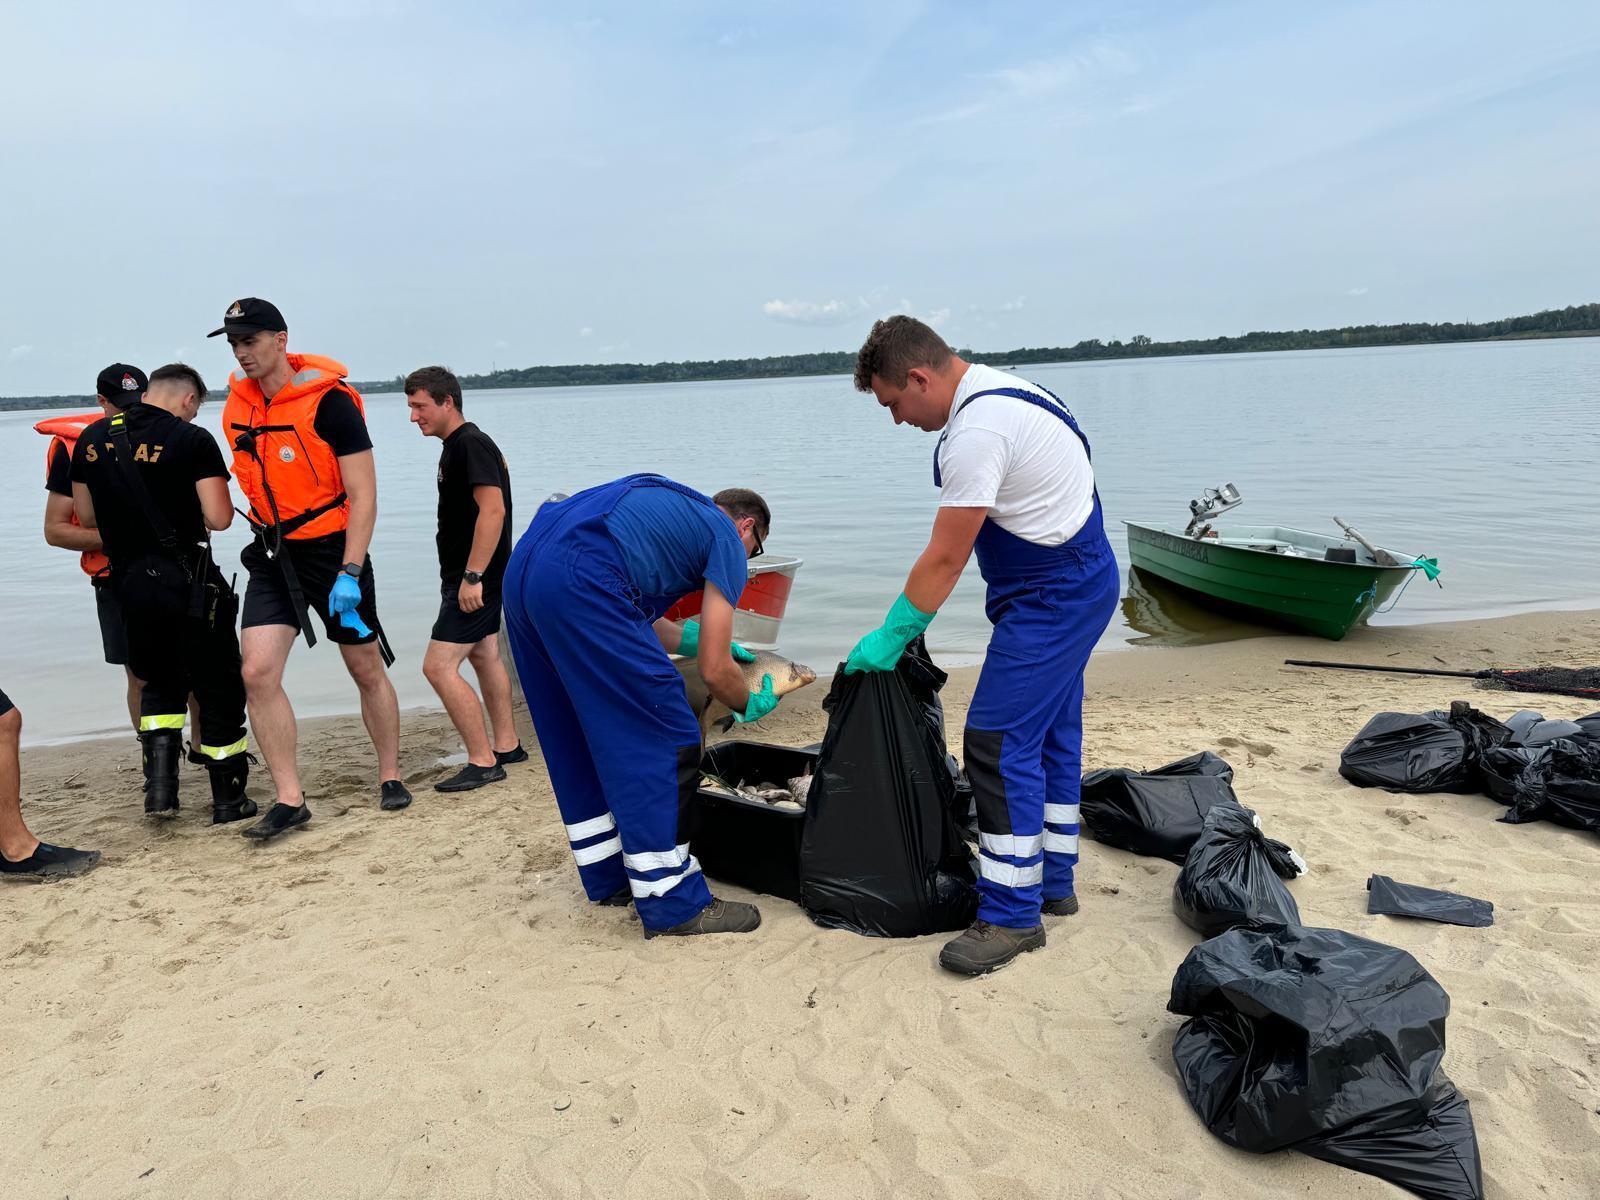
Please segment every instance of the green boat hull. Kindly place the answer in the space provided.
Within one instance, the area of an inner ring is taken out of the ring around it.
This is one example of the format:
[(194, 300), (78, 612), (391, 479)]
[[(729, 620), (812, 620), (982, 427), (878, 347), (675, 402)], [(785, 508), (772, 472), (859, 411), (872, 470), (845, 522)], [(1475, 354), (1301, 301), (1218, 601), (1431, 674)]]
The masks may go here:
[[(1193, 539), (1172, 530), (1126, 522), (1131, 566), (1189, 593), (1208, 606), (1252, 620), (1338, 641), (1389, 601), (1410, 575), (1410, 565), (1384, 567), (1369, 562), (1343, 563)], [(1293, 530), (1276, 529), (1269, 531), (1297, 544), (1346, 544)]]

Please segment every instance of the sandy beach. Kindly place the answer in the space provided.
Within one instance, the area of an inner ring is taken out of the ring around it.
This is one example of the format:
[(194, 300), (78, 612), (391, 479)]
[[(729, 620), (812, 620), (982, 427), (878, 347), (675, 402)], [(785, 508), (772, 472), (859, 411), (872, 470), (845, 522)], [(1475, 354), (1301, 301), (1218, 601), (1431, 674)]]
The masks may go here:
[[(497, 786), (451, 798), (430, 790), (458, 743), (442, 712), (406, 713), (401, 761), (419, 801), (401, 815), (377, 810), (369, 746), (356, 716), (306, 723), (300, 752), (315, 823), (266, 847), (209, 825), (204, 773), (185, 768), (183, 817), (165, 826), (143, 820), (133, 738), (24, 751), (24, 814), (46, 839), (104, 850), (103, 866), (82, 880), (4, 887), (0, 1043), (8, 1081), (0, 1097), (0, 1194), (11, 1200), (137, 1197), (829, 1197), (1401, 1197), (1379, 1180), (1290, 1152), (1262, 1157), (1231, 1150), (1208, 1133), (1183, 1100), (1169, 1052), (1180, 1019), (1164, 1011), (1173, 972), (1196, 938), (1169, 909), (1176, 867), (1084, 841), (1078, 917), (1048, 920), (1049, 946), (991, 977), (965, 981), (936, 968), (940, 937), (888, 942), (815, 927), (795, 905), (765, 897), (762, 928), (752, 936), (644, 941), (631, 911), (585, 905), (539, 757)], [(1086, 708), (1086, 766), (1153, 766), (1208, 748), (1233, 762), (1239, 798), (1311, 863), (1292, 888), (1307, 924), (1340, 927), (1411, 951), (1452, 995), (1445, 1069), (1472, 1104), (1490, 1196), (1566, 1198), (1600, 1195), (1600, 839), (1548, 824), (1498, 825), (1501, 807), (1480, 796), (1402, 796), (1351, 787), (1336, 774), (1338, 752), (1374, 711), (1439, 708), (1460, 697), (1501, 718), (1525, 706), (1566, 718), (1594, 711), (1596, 702), (1478, 690), (1467, 681), (1283, 669), (1285, 656), (1453, 666), (1588, 665), (1600, 658), (1600, 611), (1362, 631), (1340, 645), (1286, 637), (1095, 656)], [(1496, 925), (1470, 929), (1366, 915), (1365, 879), (1372, 872), (1493, 900)], [(742, 736), (800, 745), (822, 736), (821, 683)], [(954, 747), (977, 672), (956, 671), (944, 696)]]

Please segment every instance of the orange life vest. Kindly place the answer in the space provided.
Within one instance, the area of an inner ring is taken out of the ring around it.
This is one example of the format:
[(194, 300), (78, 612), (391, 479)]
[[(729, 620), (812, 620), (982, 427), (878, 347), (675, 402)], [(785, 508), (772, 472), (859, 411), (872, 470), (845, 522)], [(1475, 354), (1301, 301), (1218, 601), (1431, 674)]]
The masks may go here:
[[(105, 417), (101, 411), (52, 417), (36, 423), (35, 430), (51, 439), (46, 455), (46, 477), (48, 481), (51, 463), (58, 445), (62, 446), (70, 462), (79, 438), (87, 426)], [(104, 552), (86, 550), (80, 553), (80, 564), (85, 573), (95, 579), (109, 576), (110, 562)], [(81, 525), (74, 510), (69, 517), (74, 526)]]
[(293, 540), (311, 539), (340, 531), (347, 527), (349, 506), (335, 452), (315, 431), (314, 422), (322, 398), (336, 386), (349, 394), (364, 417), (364, 404), (358, 392), (343, 380), (348, 368), (334, 360), (316, 355), (291, 353), (287, 357), (294, 372), (288, 384), (268, 401), (256, 381), (232, 373), (222, 418), (224, 435), (233, 449), (233, 474), (250, 505), (252, 523), (258, 527), (280, 526), (281, 536)]

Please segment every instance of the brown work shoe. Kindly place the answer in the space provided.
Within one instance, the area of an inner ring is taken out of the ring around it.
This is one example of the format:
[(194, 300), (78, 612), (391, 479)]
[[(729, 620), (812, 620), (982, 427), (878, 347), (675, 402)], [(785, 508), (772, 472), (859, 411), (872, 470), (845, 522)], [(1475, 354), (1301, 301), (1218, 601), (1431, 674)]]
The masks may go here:
[(1044, 915), (1061, 916), (1068, 916), (1077, 914), (1079, 910), (1079, 902), (1077, 897), (1073, 895), (1061, 899), (1046, 901), (1041, 905), (1041, 911)]
[(682, 936), (717, 933), (746, 933), (754, 930), (760, 925), (760, 914), (756, 905), (713, 898), (707, 906), (689, 920), (671, 928), (656, 930), (645, 928), (644, 935), (648, 939), (657, 936)]
[(957, 973), (976, 976), (999, 969), (1021, 954), (1044, 946), (1046, 939), (1043, 924), (1027, 929), (1009, 928), (978, 920), (968, 929), (942, 947), (939, 960), (942, 967)]

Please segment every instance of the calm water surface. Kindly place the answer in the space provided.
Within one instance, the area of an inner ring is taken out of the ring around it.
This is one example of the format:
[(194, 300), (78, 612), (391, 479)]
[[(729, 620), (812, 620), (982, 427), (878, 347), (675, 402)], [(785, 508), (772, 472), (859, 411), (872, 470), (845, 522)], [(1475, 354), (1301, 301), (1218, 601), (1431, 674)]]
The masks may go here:
[[(1444, 589), (1417, 581), (1379, 625), (1600, 605), (1600, 415), (1600, 338), (1451, 346), (1242, 355), (1030, 367), (1019, 371), (1065, 398), (1090, 437), (1112, 540), (1126, 565), (1121, 519), (1180, 521), (1200, 489), (1232, 480), (1246, 497), (1231, 519), (1332, 532), (1335, 513), (1390, 549), (1440, 558)], [(762, 491), (775, 511), (770, 550), (804, 557), (780, 643), (786, 654), (829, 671), (887, 608), (927, 535), (937, 498), (930, 479), (934, 436), (893, 424), (843, 376), (787, 380), (468, 393), (465, 413), (499, 441), (511, 465), (519, 533), (542, 498), (641, 470), (656, 470), (708, 491), (740, 484)], [(24, 709), (29, 743), (110, 733), (124, 727), (120, 671), (101, 662), (92, 594), (72, 555), (42, 544), (44, 439), (31, 430), (40, 413), (0, 413), (0, 611), (5, 618), (0, 684)], [(379, 394), (366, 401), (379, 464), (380, 512), (373, 547), (380, 611), (399, 659), (391, 671), (404, 707), (435, 703), (419, 667), (439, 595), (433, 542), (438, 444), (409, 425), (403, 396)], [(1135, 587), (1103, 648), (1248, 636), (1261, 631), (1216, 620), (1177, 599)], [(354, 710), (355, 693), (331, 645), (292, 654), (287, 686), (301, 716)], [(929, 632), (933, 649), (945, 663), (975, 662), (988, 639), (976, 569), (971, 568)], [(217, 539), (224, 572), (235, 570), (246, 535), (240, 522)], [(206, 404), (200, 423), (219, 432), (221, 400)], [(197, 363), (212, 382), (223, 381), (229, 361)]]

